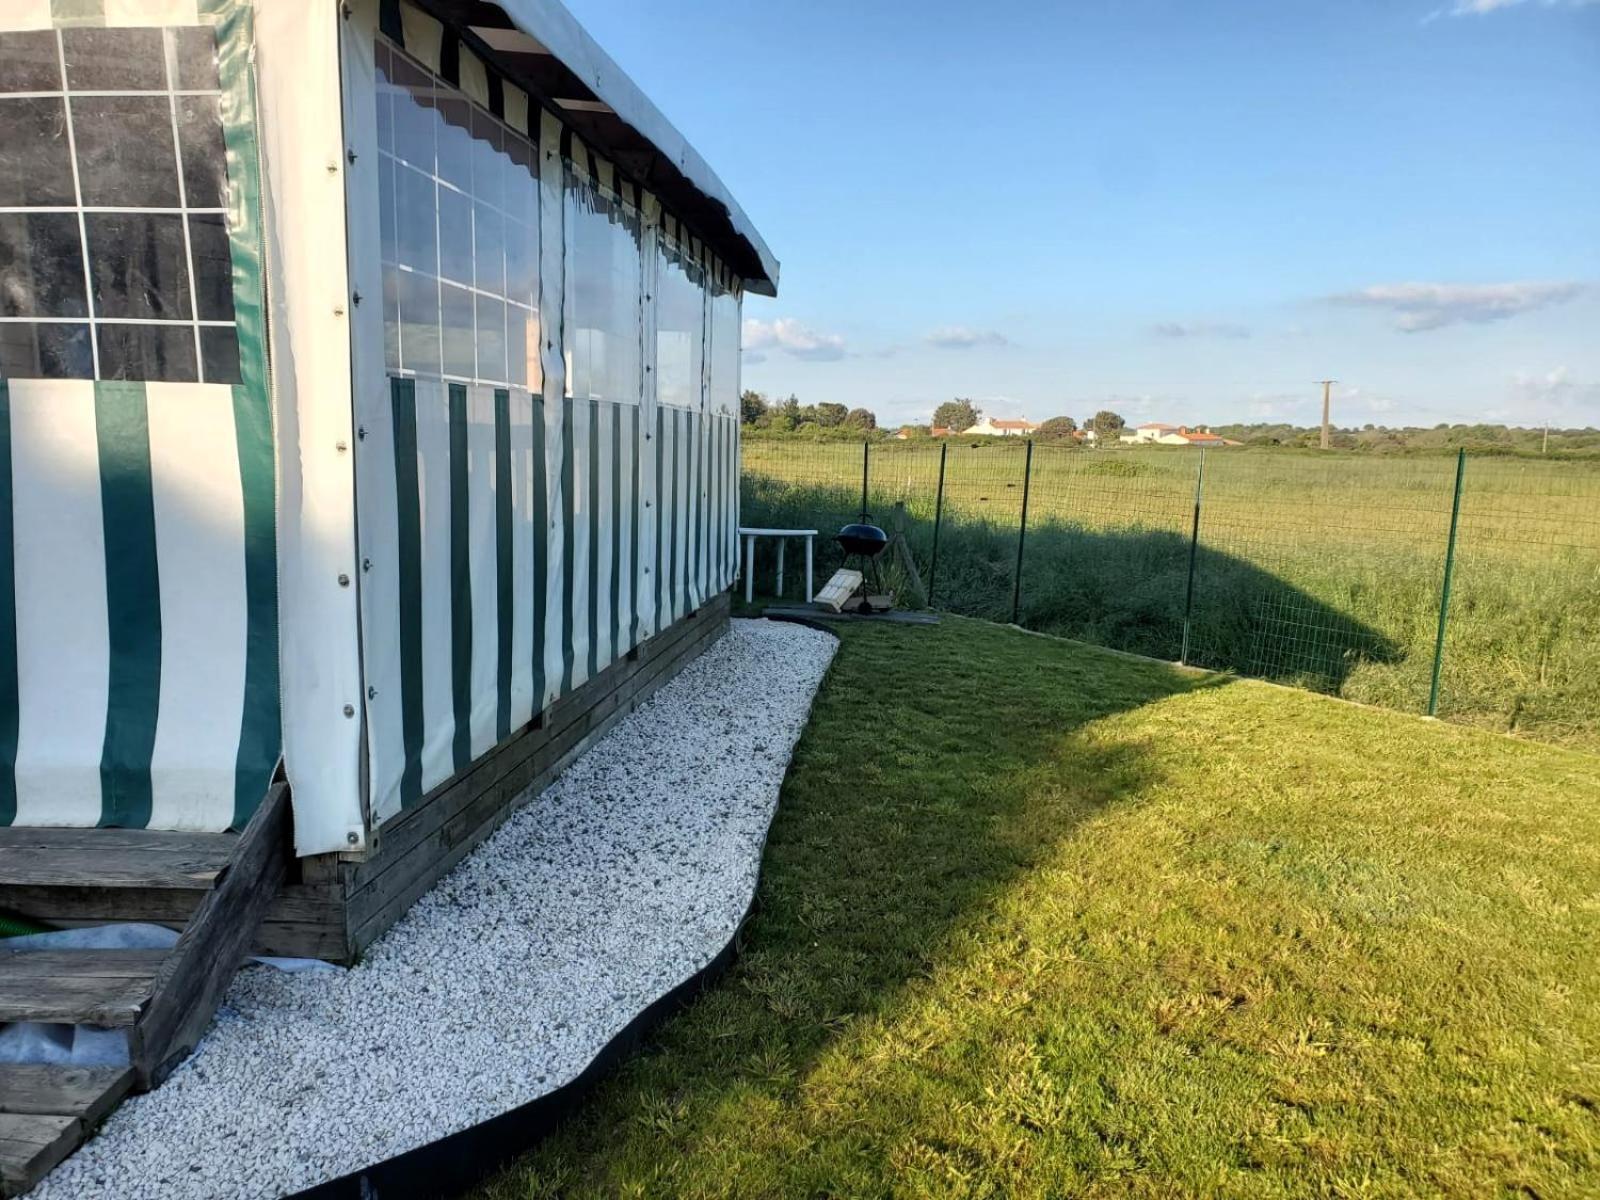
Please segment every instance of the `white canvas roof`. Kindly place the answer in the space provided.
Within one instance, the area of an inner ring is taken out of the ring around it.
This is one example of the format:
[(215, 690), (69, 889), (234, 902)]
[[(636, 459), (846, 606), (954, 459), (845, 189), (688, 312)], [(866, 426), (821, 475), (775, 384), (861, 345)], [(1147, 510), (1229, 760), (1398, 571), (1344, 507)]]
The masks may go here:
[(559, 0), (503, 0), (498, 4), (469, 0), (419, 0), (419, 4), (462, 32), (474, 50), (551, 107), (593, 145), (662, 199), (664, 205), (696, 230), (742, 279), (747, 290), (775, 296), (780, 266), (758, 231), (711, 167), (651, 101), (591, 37)]

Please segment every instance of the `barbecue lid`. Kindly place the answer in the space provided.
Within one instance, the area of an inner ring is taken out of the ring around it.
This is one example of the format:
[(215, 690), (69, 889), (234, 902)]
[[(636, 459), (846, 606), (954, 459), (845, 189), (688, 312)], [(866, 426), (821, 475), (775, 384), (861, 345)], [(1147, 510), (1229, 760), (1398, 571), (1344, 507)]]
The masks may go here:
[(840, 530), (834, 540), (849, 552), (871, 554), (880, 551), (888, 543), (888, 536), (882, 528), (871, 524), (858, 522), (847, 525)]

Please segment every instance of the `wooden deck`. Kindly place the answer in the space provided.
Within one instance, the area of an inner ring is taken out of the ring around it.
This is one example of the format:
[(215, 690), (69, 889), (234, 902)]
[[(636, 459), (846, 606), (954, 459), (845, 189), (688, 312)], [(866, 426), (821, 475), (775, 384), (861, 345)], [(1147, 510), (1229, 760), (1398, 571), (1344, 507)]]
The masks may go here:
[(115, 830), (0, 830), (0, 907), (19, 909), (19, 899), (48, 915), (63, 908), (79, 911), (108, 903), (97, 891), (186, 897), (187, 923), (172, 949), (0, 949), (0, 1022), (28, 1021), (124, 1030), (130, 1065), (113, 1069), (78, 1069), (31, 1065), (0, 1065), (0, 1196), (25, 1191), (85, 1139), (130, 1088), (156, 1086), (196, 1045), (284, 878), (289, 849), (289, 808), (286, 784), (274, 784), (242, 835), (197, 835)]
[(243, 834), (197, 834), (133, 830), (0, 828), (0, 908), (58, 927), (133, 921), (161, 923), (182, 931), (172, 950), (0, 950), (0, 1022), (32, 1020), (126, 1030), (131, 1066), (109, 1072), (0, 1067), (0, 1196), (23, 1192), (85, 1139), (128, 1090), (155, 1087), (198, 1043), (239, 963), (252, 951), (351, 962), (418, 899), (529, 798), (728, 629), (730, 600), (725, 593), (649, 640), (556, 703), (481, 759), (379, 829), (373, 851), (360, 860), (337, 854), (292, 860), (287, 786), (276, 783)]

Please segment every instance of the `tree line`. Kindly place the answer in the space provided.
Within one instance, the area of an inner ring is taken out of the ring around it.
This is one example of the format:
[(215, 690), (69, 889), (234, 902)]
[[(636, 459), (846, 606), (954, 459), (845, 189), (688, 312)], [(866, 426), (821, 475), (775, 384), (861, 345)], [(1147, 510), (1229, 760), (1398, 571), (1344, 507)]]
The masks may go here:
[[(1368, 423), (1360, 427), (1334, 428), (1329, 439), (1334, 449), (1382, 453), (1455, 450), (1462, 447), (1482, 452), (1600, 454), (1600, 428), (1530, 428), (1482, 423), (1441, 423), (1431, 426), (1385, 426)], [(969, 398), (958, 397), (937, 405), (929, 423), (880, 428), (874, 411), (828, 402), (802, 405), (795, 395), (773, 401), (762, 393), (746, 390), (741, 397), (741, 421), (746, 427), (775, 434), (858, 440), (889, 438), (902, 429), (911, 437), (929, 437), (936, 428), (960, 435), (978, 423), (983, 411)], [(1299, 426), (1286, 423), (1235, 423), (1204, 426), (1221, 437), (1255, 447), (1316, 448), (1320, 445), (1321, 426)], [(1114, 445), (1127, 423), (1120, 414), (1103, 408), (1080, 421), (1068, 415), (1055, 416), (1043, 421), (1031, 435), (1038, 441), (1077, 440), (1078, 430), (1093, 431), (1100, 445)]]
[[(911, 424), (881, 430), (875, 413), (865, 408), (850, 408), (834, 402), (802, 404), (794, 394), (778, 401), (750, 389), (741, 395), (741, 423), (750, 428), (780, 434), (803, 434), (816, 437), (886, 437), (902, 429), (910, 436), (931, 436), (934, 428), (960, 434), (977, 424), (983, 413), (969, 398), (957, 398), (937, 405), (929, 424)], [(1120, 415), (1103, 409), (1079, 422), (1068, 416), (1055, 416), (1041, 423), (1032, 436), (1042, 440), (1073, 438), (1079, 429), (1094, 430), (1098, 437), (1113, 440), (1126, 423)]]

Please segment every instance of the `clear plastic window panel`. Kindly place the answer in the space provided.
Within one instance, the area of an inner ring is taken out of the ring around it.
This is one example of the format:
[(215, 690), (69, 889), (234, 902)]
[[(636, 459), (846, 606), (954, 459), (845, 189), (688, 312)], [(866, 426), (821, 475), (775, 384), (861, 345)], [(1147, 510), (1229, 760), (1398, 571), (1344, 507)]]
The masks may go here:
[(571, 395), (579, 398), (638, 404), (642, 391), (642, 293), (639, 213), (603, 195), (568, 172), (565, 190), (570, 308), (564, 325)]
[(377, 44), (380, 230), (383, 271), (386, 361), (390, 373), (539, 389), (541, 384), (539, 360), (538, 233), (539, 210), (537, 156), (528, 140), (381, 38)]
[(0, 376), (238, 383), (240, 374), (227, 211), (228, 182), (215, 33), (209, 25), (167, 28), (75, 28), (0, 33)]
[(711, 354), (708, 411), (720, 414), (731, 414), (739, 412), (740, 370), (741, 303), (738, 294), (719, 285), (711, 291)]
[(702, 402), (705, 313), (705, 273), (676, 245), (664, 235), (658, 241), (657, 304), (657, 396), (659, 404), (700, 411)]

